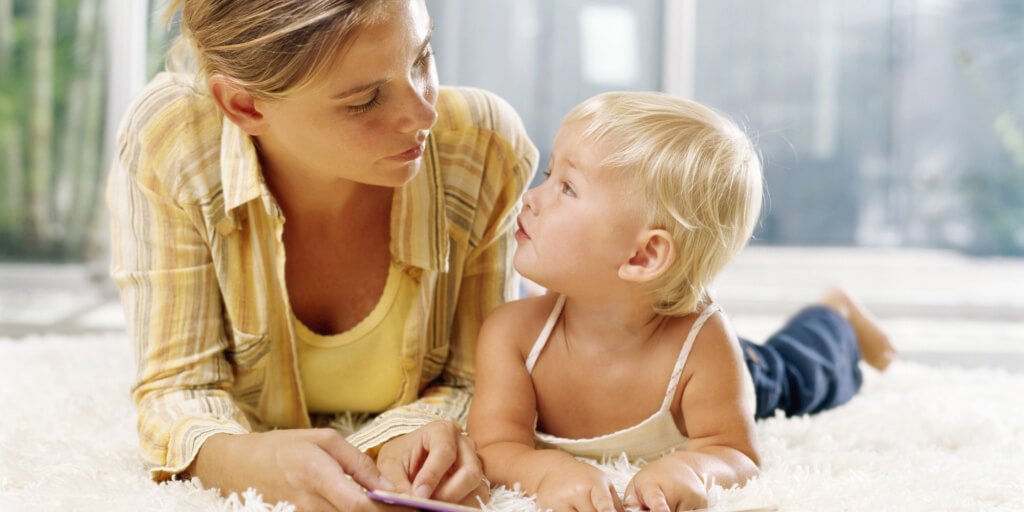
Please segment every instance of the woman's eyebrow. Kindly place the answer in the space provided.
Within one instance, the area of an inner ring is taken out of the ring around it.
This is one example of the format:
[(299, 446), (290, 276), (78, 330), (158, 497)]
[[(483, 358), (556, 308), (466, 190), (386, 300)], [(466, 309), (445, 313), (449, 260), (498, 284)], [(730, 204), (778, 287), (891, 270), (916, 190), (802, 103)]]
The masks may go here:
[[(369, 84), (361, 85), (348, 89), (330, 97), (333, 100), (341, 99), (376, 88), (384, 84), (389, 80), (386, 79), (382, 79)], [(430, 44), (434, 27), (432, 20), (425, 39), (421, 44), (417, 53), (417, 55), (421, 55), (427, 46)]]
[(354, 87), (332, 96), (331, 99), (335, 100), (340, 99), (373, 89), (384, 84), (389, 80), (384, 79), (368, 84)]

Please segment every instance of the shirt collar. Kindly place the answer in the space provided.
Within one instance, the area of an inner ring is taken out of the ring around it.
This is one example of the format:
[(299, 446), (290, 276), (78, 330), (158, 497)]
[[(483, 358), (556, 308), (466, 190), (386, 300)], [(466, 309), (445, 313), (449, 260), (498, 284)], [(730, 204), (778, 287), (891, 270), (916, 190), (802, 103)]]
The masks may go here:
[(281, 212), (269, 191), (261, 173), (258, 155), (252, 138), (225, 116), (223, 120), (220, 157), (221, 175), (224, 193), (224, 206), (227, 215), (233, 217), (233, 211), (238, 207), (258, 197), (262, 198), (263, 205), (269, 215), (277, 217), (282, 216)]
[(391, 248), (392, 254), (397, 260), (422, 269), (444, 272), (448, 272), (449, 244), (449, 237), (446, 211), (444, 203), (444, 184), (437, 152), (437, 146), (434, 136), (430, 135), (427, 140), (427, 146), (422, 158), (421, 169), (411, 181), (396, 190), (392, 209), (391, 230), (392, 235)]

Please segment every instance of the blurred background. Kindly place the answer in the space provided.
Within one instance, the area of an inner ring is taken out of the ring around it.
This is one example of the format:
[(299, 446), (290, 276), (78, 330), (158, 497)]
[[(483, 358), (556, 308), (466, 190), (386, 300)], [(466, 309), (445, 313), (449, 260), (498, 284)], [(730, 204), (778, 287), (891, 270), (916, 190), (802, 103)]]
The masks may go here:
[[(516, 108), (545, 161), (562, 116), (581, 99), (606, 90), (660, 90), (704, 102), (728, 114), (747, 129), (763, 152), (768, 198), (754, 242), (715, 286), (720, 299), (749, 336), (765, 334), (830, 281), (845, 283), (876, 311), (915, 357), (966, 363), (977, 360), (1024, 369), (1024, 90), (1024, 2), (1017, 0), (780, 0), (766, 3), (734, 0), (426, 0), (436, 26), (434, 44), (441, 84), (482, 87), (500, 94)], [(102, 194), (119, 117), (143, 84), (162, 68), (162, 56), (178, 27), (162, 24), (162, 0), (0, 0), (0, 336), (122, 329), (116, 296), (106, 276), (106, 223)]]

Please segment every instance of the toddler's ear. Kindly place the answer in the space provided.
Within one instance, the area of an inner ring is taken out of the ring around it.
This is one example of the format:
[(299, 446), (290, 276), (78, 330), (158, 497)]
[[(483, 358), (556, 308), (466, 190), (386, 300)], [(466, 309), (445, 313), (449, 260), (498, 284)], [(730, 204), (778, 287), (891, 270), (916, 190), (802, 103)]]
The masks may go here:
[(639, 237), (637, 246), (628, 260), (619, 267), (619, 277), (627, 281), (642, 283), (652, 281), (661, 275), (668, 267), (674, 258), (675, 247), (668, 232), (662, 229), (654, 229), (643, 232)]

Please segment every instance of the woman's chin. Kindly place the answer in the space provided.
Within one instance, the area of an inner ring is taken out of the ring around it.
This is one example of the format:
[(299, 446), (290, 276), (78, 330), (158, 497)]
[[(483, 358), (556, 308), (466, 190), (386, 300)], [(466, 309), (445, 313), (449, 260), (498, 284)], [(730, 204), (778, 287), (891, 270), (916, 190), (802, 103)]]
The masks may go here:
[(388, 171), (386, 175), (387, 186), (398, 187), (405, 185), (413, 179), (420, 171), (423, 166), (422, 157), (402, 163), (396, 163), (397, 165)]

